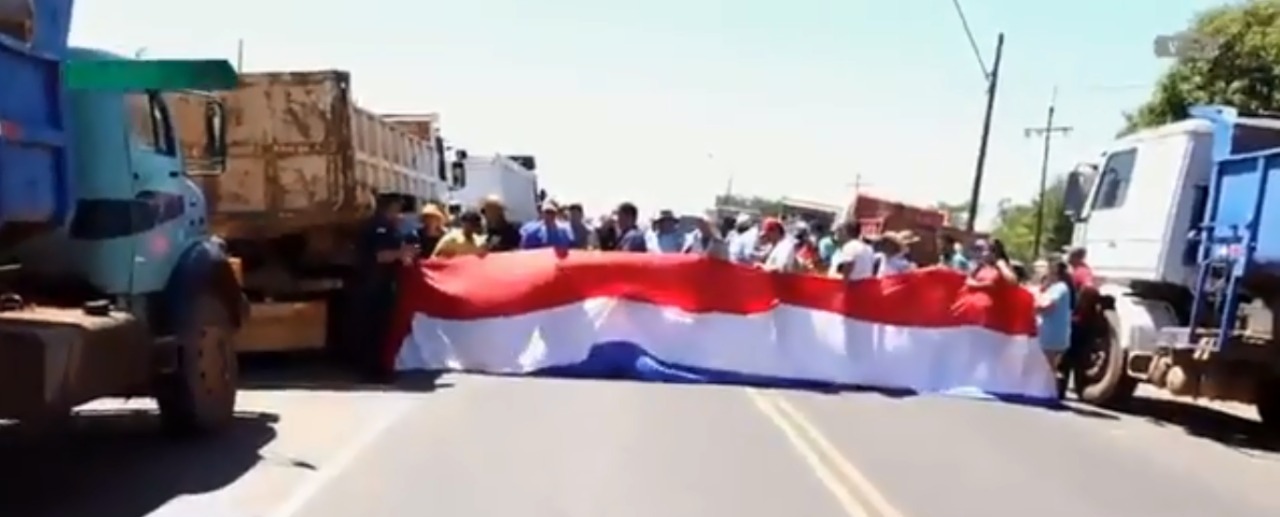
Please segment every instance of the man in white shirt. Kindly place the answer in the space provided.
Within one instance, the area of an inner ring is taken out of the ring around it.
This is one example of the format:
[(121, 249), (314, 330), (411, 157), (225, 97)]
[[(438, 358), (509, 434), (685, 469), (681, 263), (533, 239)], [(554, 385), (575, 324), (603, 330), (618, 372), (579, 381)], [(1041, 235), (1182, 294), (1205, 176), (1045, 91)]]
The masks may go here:
[(752, 264), (755, 259), (754, 253), (758, 243), (758, 228), (753, 225), (750, 215), (745, 214), (739, 214), (735, 222), (735, 227), (733, 231), (727, 238), (729, 250), (729, 259), (736, 263), (747, 265)]
[(834, 255), (831, 261), (829, 276), (845, 279), (851, 281), (873, 277), (875, 273), (876, 252), (871, 246), (861, 240), (860, 235), (860, 227), (856, 222), (846, 221), (836, 230), (843, 233), (847, 240)]
[(769, 271), (792, 272), (795, 268), (795, 239), (786, 235), (785, 226), (777, 218), (767, 218), (761, 222), (759, 240), (769, 247), (761, 267)]

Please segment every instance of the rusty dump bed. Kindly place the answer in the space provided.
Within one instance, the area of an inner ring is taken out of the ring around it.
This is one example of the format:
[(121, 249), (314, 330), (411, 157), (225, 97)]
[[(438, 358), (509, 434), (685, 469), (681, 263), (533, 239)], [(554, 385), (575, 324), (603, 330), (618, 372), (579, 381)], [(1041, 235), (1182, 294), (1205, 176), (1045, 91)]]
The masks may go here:
[[(372, 212), (375, 192), (409, 193), (424, 199), (437, 196), (436, 163), (433, 139), (423, 138), (356, 106), (351, 99), (349, 73), (339, 71), (243, 73), (239, 89), (221, 95), (227, 107), (228, 163), (224, 174), (198, 178), (208, 198), (214, 232), (226, 238), (269, 238), (319, 227), (354, 223)], [(203, 151), (204, 100), (194, 95), (175, 95), (170, 99), (175, 122), (184, 138), (183, 147), (189, 156), (200, 156)]]

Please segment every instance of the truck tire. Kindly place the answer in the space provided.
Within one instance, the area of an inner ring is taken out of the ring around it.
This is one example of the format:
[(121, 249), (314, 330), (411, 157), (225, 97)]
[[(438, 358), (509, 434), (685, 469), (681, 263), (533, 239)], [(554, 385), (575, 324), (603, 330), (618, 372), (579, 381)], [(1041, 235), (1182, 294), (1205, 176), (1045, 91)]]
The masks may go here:
[(1084, 362), (1076, 379), (1076, 391), (1079, 398), (1084, 401), (1098, 406), (1109, 407), (1122, 406), (1130, 400), (1137, 387), (1137, 380), (1127, 375), (1125, 371), (1125, 353), (1118, 338), (1118, 316), (1114, 310), (1107, 310), (1101, 313), (1102, 321), (1098, 322), (1099, 335), (1091, 341), (1091, 345), (1082, 358)]
[(224, 303), (212, 296), (205, 295), (196, 304), (196, 321), (191, 331), (183, 332), (177, 344), (177, 360), (174, 370), (159, 377), (156, 395), (162, 424), (166, 431), (178, 435), (202, 434), (221, 430), (233, 421), (237, 393), (238, 365), (232, 339), (235, 327)]
[(1268, 378), (1260, 381), (1255, 396), (1254, 405), (1257, 413), (1265, 428), (1270, 432), (1274, 434), (1280, 433), (1280, 379), (1274, 378)]

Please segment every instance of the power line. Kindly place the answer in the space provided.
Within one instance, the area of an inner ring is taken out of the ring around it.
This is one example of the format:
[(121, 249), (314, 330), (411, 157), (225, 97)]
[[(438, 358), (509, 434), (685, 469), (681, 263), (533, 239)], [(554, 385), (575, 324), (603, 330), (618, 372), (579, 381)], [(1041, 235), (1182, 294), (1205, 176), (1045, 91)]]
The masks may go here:
[(975, 58), (979, 65), (985, 77), (989, 80), (993, 72), (988, 69), (983, 58), (975, 37), (972, 32), (959, 0), (952, 0), (953, 6), (962, 26)]
[(980, 140), (977, 155), (966, 224), (966, 231), (972, 233), (975, 228), (983, 180), (993, 114), (997, 92), (1002, 55), (1005, 37), (1003, 32), (998, 34), (993, 66), (987, 77), (986, 103)]

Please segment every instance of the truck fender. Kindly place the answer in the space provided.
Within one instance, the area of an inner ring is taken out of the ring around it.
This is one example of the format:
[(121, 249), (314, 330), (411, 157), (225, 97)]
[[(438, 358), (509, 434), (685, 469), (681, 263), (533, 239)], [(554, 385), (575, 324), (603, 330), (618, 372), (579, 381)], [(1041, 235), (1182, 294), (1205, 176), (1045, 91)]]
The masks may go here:
[(184, 323), (180, 320), (192, 311), (181, 310), (195, 301), (201, 293), (211, 293), (223, 304), (235, 328), (240, 328), (248, 318), (249, 304), (244, 296), (235, 271), (224, 248), (210, 239), (195, 244), (185, 250), (178, 260), (167, 285), (165, 298), (171, 314), (180, 319), (173, 321), (175, 328), (182, 328)]
[(1174, 307), (1166, 301), (1140, 298), (1134, 296), (1131, 290), (1126, 286), (1114, 284), (1104, 284), (1097, 287), (1105, 309), (1113, 310), (1116, 314), (1118, 326), (1116, 330), (1120, 347), (1128, 351), (1137, 351), (1150, 352), (1157, 348), (1157, 332), (1162, 328), (1179, 326), (1180, 322)]

